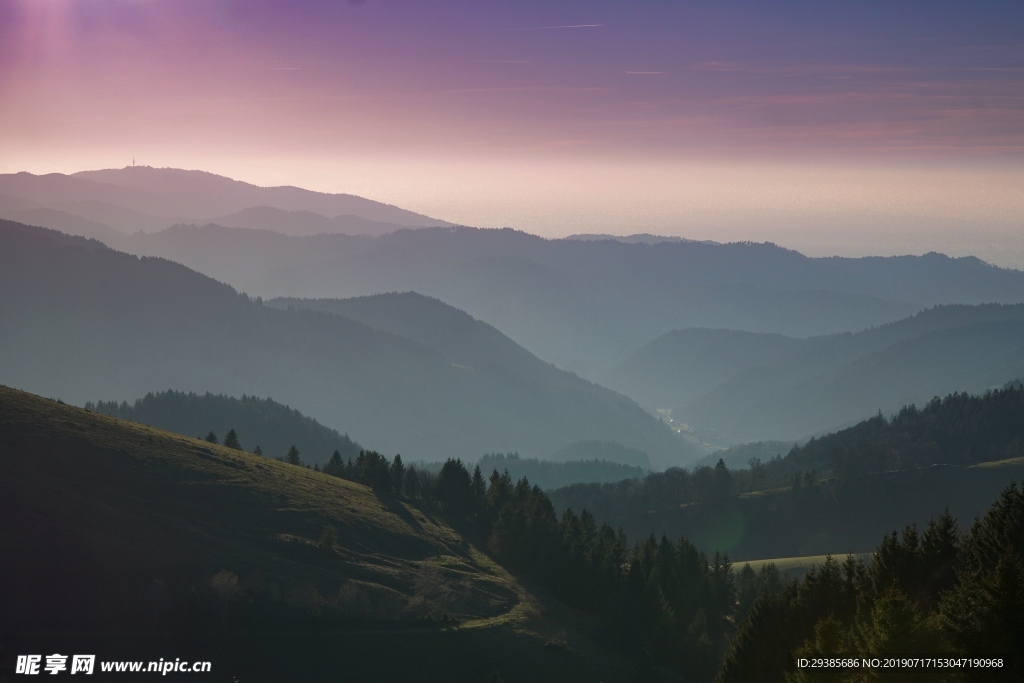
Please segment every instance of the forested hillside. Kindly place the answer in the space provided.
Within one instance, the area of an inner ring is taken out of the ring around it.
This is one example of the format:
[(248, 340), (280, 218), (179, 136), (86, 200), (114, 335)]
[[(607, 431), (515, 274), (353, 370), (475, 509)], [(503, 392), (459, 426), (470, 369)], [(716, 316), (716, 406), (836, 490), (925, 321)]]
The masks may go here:
[(750, 559), (868, 551), (884, 531), (941, 515), (946, 508), (963, 521), (981, 513), (993, 497), (1011, 481), (1024, 477), (1024, 389), (1010, 387), (975, 397), (960, 393), (931, 401), (921, 409), (909, 405), (890, 420), (879, 415), (846, 430), (791, 448), (786, 456), (755, 462), (745, 470), (730, 469), (724, 464), (650, 474), (640, 480), (603, 484), (576, 484), (550, 493), (556, 508), (588, 509), (600, 520), (624, 529), (630, 538), (663, 533), (686, 536), (702, 548), (728, 550), (735, 558)]
[[(879, 680), (1011, 682), (1024, 678), (1024, 536), (1024, 490), (1014, 484), (1006, 489), (964, 535), (959, 526), (965, 522), (944, 514), (923, 526), (912, 525), (885, 536), (866, 567), (849, 557), (844, 563), (831, 559), (785, 590), (760, 596), (734, 636), (716, 681), (720, 683), (839, 681), (854, 683)], [(863, 667), (863, 659), (888, 658), (929, 658), (932, 662), (888, 669)], [(826, 671), (796, 667), (796, 658), (846, 659), (849, 666), (829, 667)], [(965, 659), (939, 668), (933, 659)]]
[[(807, 672), (795, 670), (793, 656), (903, 655), (1003, 657), (1005, 664), (994, 679), (964, 668), (952, 680), (1017, 680), (1021, 663), (1011, 658), (1022, 649), (1024, 492), (1010, 485), (966, 535), (948, 512), (898, 534), (887, 527), (868, 565), (850, 556), (842, 564), (830, 558), (799, 581), (784, 580), (773, 565), (735, 570), (728, 553), (706, 553), (688, 539), (648, 536), (634, 543), (587, 511), (560, 514), (539, 487), (494, 470), (488, 477), (450, 458), (435, 476), (366, 450), (350, 463), (335, 455), (322, 473), (119, 420), (0, 387), (0, 451), (6, 476), (0, 480), (0, 512), (22, 523), (0, 527), (3, 545), (17, 550), (1, 568), (5, 622), (53, 634), (55, 646), (116, 649), (101, 629), (118, 630), (119, 642), (143, 653), (164, 644), (167, 628), (186, 634), (175, 639), (177, 652), (200, 652), (248, 680), (275, 681), (285, 670), (311, 677), (358, 674), (362, 680), (477, 678), (496, 673), (510, 680), (654, 680), (681, 675), (692, 681), (805, 681)], [(540, 600), (471, 543), (485, 547), (492, 557), (551, 596)], [(309, 657), (328, 646), (341, 660)], [(842, 680), (875, 680), (858, 668)], [(102, 565), (81, 562), (90, 553), (103, 553)], [(402, 658), (383, 656), (401, 642)], [(282, 637), (281, 624), (296, 630)]]
[(795, 446), (786, 457), (777, 463), (765, 465), (768, 481), (774, 481), (798, 471), (815, 470), (827, 476), (849, 479), (858, 475), (924, 467), (940, 464), (969, 465), (1024, 457), (1024, 389), (1011, 385), (979, 396), (963, 393), (951, 394), (943, 398), (936, 397), (920, 408), (912, 404), (903, 408), (889, 419), (880, 414), (853, 427)]
[(350, 438), (303, 415), (298, 411), (269, 399), (243, 395), (240, 399), (221, 395), (187, 393), (170, 390), (144, 396), (133, 403), (111, 401), (87, 402), (84, 407), (97, 412), (189, 436), (200, 438), (212, 437), (222, 444), (229, 433), (234, 433), (235, 447), (280, 459), (294, 446), (300, 453), (302, 461), (308, 464), (324, 465), (336, 450), (345, 458), (355, 458), (362, 447)]
[(516, 454), (486, 454), (477, 463), (484, 472), (496, 471), (503, 472), (507, 471), (515, 481), (524, 478), (546, 490), (558, 488), (577, 482), (614, 482), (642, 477), (648, 471), (641, 467), (605, 460), (591, 459), (587, 460), (549, 461), (521, 458)]

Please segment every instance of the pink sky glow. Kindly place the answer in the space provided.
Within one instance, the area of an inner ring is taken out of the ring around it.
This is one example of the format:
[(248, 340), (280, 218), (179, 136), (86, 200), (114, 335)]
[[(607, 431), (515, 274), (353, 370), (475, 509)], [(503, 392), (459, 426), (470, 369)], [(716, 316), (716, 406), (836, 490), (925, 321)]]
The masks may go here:
[(979, 12), (914, 3), (868, 3), (856, 8), (789, 1), (767, 10), (760, 3), (480, 2), (249, 2), (168, 0), (0, 0), (0, 171), (65, 172), (138, 163), (202, 169), (261, 184), (286, 184), (359, 194), (453, 221), (488, 227), (506, 225), (549, 236), (586, 232), (652, 232), (715, 240), (770, 240), (814, 254), (918, 253), (931, 250), (980, 256), (998, 264), (1024, 268), (1024, 45), (1021, 6), (1003, 2)]

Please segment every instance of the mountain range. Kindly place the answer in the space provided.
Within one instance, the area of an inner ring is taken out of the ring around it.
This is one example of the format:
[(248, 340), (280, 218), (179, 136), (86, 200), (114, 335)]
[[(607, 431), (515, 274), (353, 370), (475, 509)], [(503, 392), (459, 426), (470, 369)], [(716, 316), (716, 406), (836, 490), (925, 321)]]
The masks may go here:
[(771, 244), (625, 243), (614, 241), (551, 240), (508, 229), (436, 228), (397, 231), (374, 238), (333, 235), (286, 237), (269, 232), (205, 225), (134, 236), (118, 247), (133, 253), (168, 257), (250, 293), (265, 297), (348, 298), (394, 291), (413, 291), (442, 300), (499, 329), (538, 357), (595, 380), (652, 339), (672, 330), (693, 327), (725, 328), (800, 337), (851, 331), (899, 320), (930, 306), (947, 303), (1018, 303), (1024, 300), (1024, 272), (995, 268), (975, 258), (950, 258), (937, 254), (888, 258), (816, 259)]
[[(427, 299), (376, 299), (383, 307), (427, 307), (420, 319), (428, 320), (439, 311), (483, 338), (479, 349), (448, 357), (424, 343), (335, 314), (296, 308), (282, 310), (266, 305), (174, 262), (120, 253), (94, 241), (9, 222), (0, 222), (0, 382), (79, 404), (97, 397), (134, 398), (158, 389), (272, 397), (329, 426), (340, 425), (365, 447), (414, 459), (477, 458), (490, 451), (519, 452), (525, 457), (545, 457), (577, 441), (614, 441), (648, 454), (655, 467), (689, 463), (698, 453), (630, 399), (544, 363), (482, 323)], [(461, 334), (443, 330), (449, 322), (439, 321), (439, 336)], [(385, 312), (373, 319), (386, 320), (393, 313)]]
[(199, 171), (131, 167), (66, 175), (35, 176), (24, 173), (0, 176), (0, 216), (97, 238), (119, 251), (171, 259), (255, 296), (341, 299), (398, 291), (415, 291), (441, 300), (500, 330), (540, 358), (593, 380), (600, 379), (648, 342), (671, 331), (699, 327), (803, 337), (852, 331), (893, 322), (938, 304), (1021, 303), (1024, 299), (1024, 272), (993, 267), (974, 257), (952, 258), (932, 253), (919, 256), (848, 258), (811, 258), (773, 244), (699, 242), (641, 234), (622, 238), (584, 233), (556, 241), (509, 229), (489, 230), (450, 226), (436, 219), (351, 195), (317, 193), (292, 187), (264, 188)]

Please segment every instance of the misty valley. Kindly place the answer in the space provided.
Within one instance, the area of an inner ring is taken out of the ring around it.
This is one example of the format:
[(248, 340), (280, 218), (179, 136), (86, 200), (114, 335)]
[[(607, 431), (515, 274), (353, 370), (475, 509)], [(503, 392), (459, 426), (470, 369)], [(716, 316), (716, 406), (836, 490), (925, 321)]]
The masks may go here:
[[(943, 255), (814, 258), (773, 244), (591, 234), (551, 240), (515, 230), (463, 227), (360, 197), (252, 185), (207, 173), (136, 166), (68, 175), (0, 174), (0, 526), (1, 656), (12, 661), (26, 652), (98, 652), (107, 660), (209, 660), (215, 680), (642, 681), (1013, 681), (1024, 670), (1024, 271)], [(867, 662), (876, 656), (933, 664), (893, 670), (848, 665), (822, 670), (802, 662)]]

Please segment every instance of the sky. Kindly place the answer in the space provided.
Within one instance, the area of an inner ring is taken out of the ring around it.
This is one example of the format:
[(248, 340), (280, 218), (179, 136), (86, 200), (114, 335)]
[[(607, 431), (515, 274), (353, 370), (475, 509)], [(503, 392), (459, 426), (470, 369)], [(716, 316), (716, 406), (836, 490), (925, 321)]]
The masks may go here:
[(1024, 268), (1024, 2), (711, 2), (567, 0), (394, 0), (269, 2), (260, 0), (0, 0), (0, 171), (62, 172), (140, 164), (202, 169), (261, 184), (284, 184), (367, 196), (455, 222), (484, 227), (510, 226), (551, 237), (583, 232), (672, 234), (697, 239), (773, 241), (811, 254), (972, 253), (1000, 265)]

